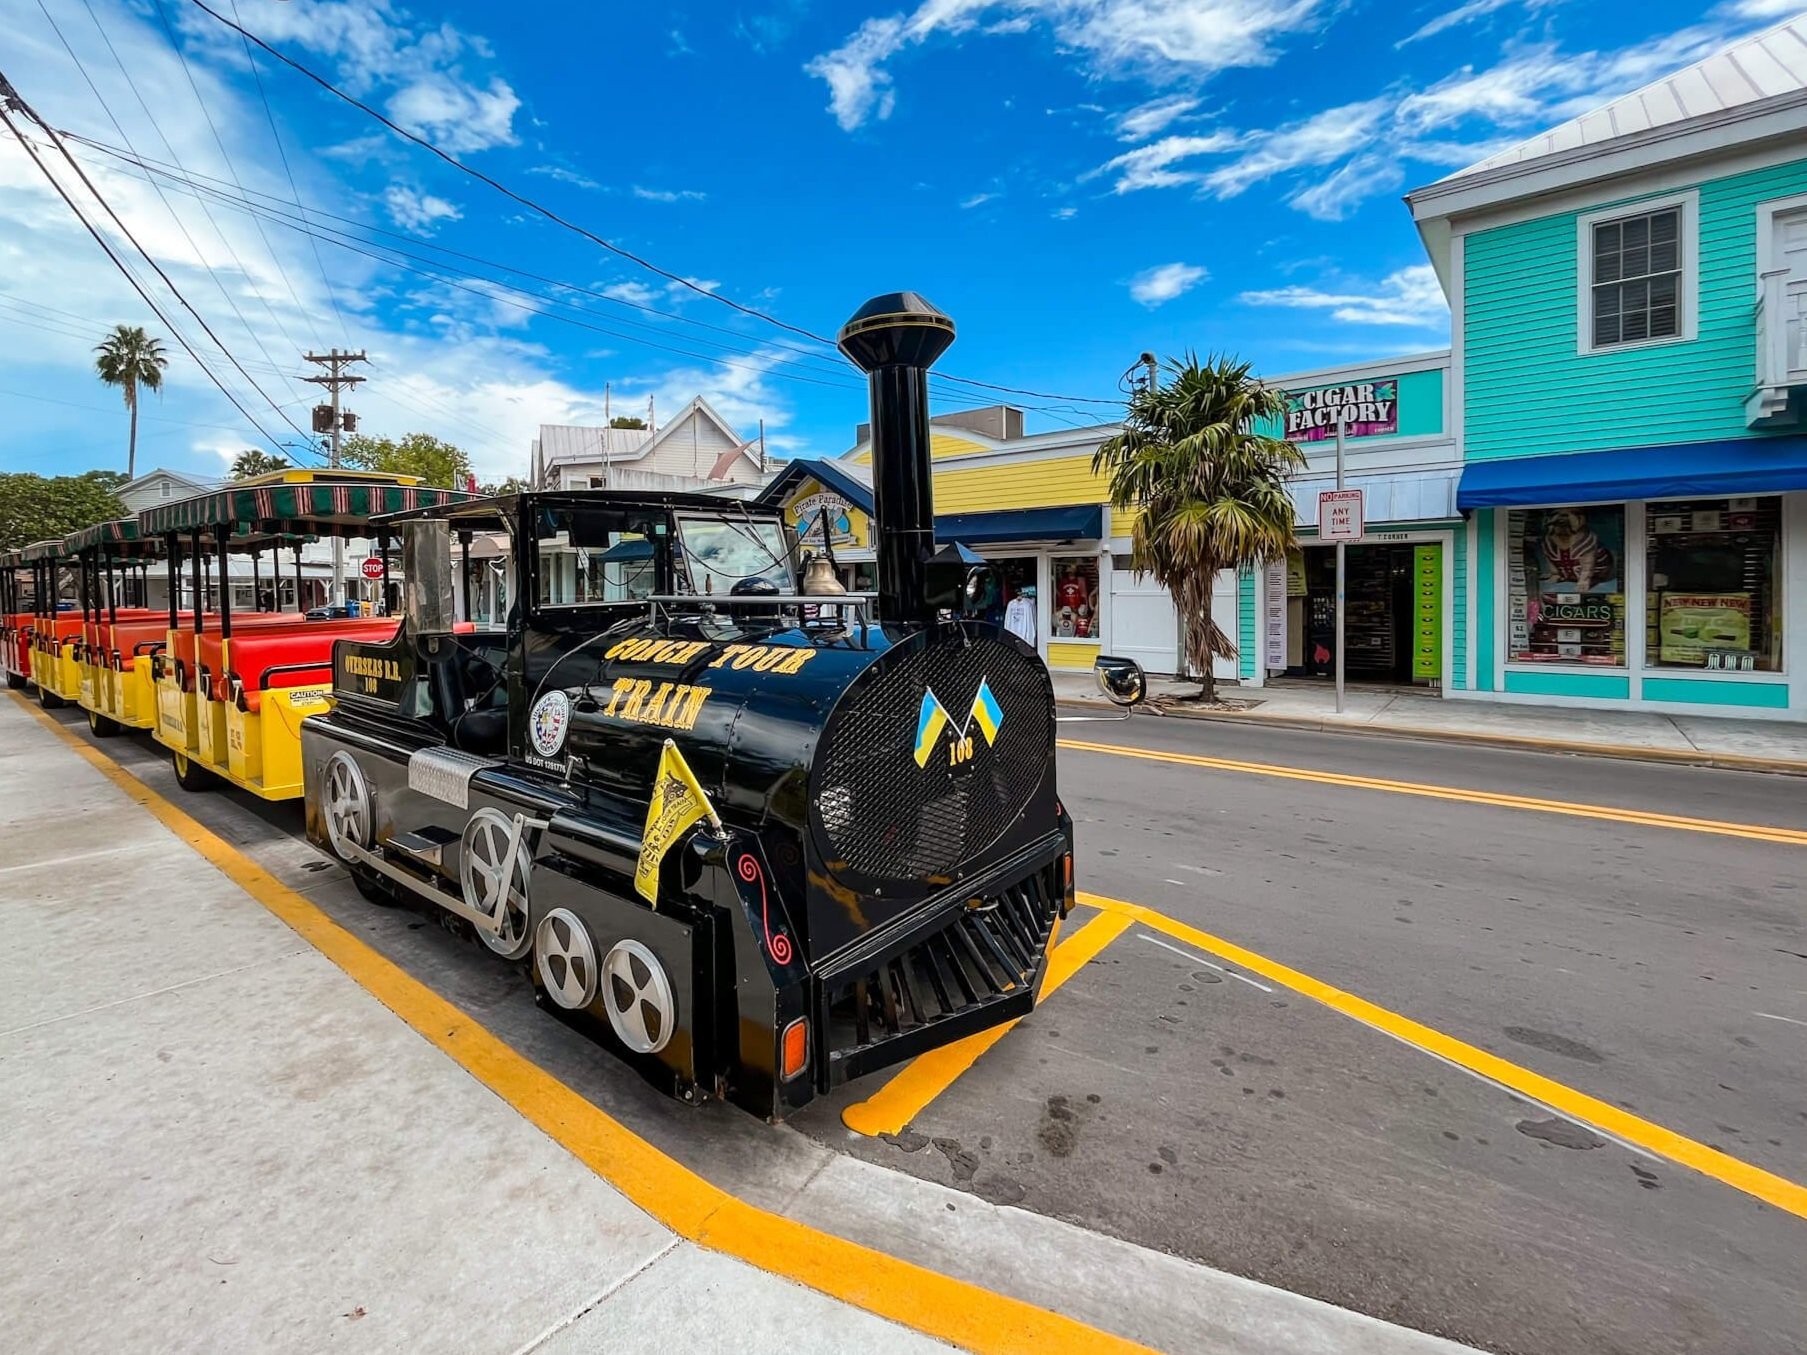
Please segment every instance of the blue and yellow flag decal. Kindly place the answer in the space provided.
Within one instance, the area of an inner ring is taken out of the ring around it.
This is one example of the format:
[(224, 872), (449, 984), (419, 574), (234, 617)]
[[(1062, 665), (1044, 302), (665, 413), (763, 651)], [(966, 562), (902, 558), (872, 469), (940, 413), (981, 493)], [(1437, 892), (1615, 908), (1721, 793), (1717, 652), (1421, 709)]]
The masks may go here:
[[(972, 750), (972, 729), (975, 723), (989, 745), (995, 742), (1003, 721), (1003, 713), (986, 680), (982, 680), (966, 719), (957, 729), (951, 759), (956, 763), (970, 758)], [(951, 717), (932, 690), (925, 688), (920, 709), (914, 757), (919, 767), (925, 767), (937, 744), (943, 730), (952, 724)]]

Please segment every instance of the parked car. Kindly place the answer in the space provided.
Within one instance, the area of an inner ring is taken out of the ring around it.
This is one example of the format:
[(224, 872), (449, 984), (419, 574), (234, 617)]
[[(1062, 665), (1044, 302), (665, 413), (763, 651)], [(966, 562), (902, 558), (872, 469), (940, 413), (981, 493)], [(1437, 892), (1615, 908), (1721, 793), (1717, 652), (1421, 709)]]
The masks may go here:
[(309, 610), (305, 613), (305, 618), (310, 621), (339, 619), (358, 616), (362, 614), (357, 604), (329, 604)]

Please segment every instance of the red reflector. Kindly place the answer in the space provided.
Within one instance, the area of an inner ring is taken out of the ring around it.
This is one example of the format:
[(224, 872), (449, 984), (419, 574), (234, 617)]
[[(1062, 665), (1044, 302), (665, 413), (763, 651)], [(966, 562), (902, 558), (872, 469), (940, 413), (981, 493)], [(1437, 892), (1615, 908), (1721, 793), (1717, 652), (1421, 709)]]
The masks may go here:
[(1063, 883), (1066, 890), (1071, 890), (1073, 882), (1073, 864), (1071, 855), (1066, 855), (1062, 857), (1063, 871)]
[(786, 1027), (783, 1033), (781, 1066), (783, 1079), (788, 1080), (795, 1077), (804, 1071), (808, 1062), (808, 1024), (806, 1019), (798, 1019)]

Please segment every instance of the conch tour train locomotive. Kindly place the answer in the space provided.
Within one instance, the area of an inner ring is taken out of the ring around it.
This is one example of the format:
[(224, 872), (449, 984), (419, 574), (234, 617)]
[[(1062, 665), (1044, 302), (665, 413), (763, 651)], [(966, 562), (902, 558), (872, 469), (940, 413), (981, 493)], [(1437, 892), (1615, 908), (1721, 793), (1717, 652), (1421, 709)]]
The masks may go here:
[[(654, 1082), (687, 1101), (714, 1095), (775, 1120), (850, 1079), (1022, 1015), (1035, 1004), (1053, 934), (1072, 902), (1072, 825), (1056, 794), (1052, 683), (1034, 652), (983, 615), (996, 584), (971, 552), (933, 540), (927, 370), (954, 338), (954, 324), (913, 292), (872, 299), (841, 329), (839, 348), (870, 376), (879, 587), (875, 595), (848, 595), (819, 569), (804, 573), (779, 514), (707, 495), (535, 491), (396, 513), (379, 524), (403, 539), (404, 615), (393, 639), (352, 636), (334, 642), (331, 707), (301, 724), (308, 836), (344, 861), (368, 897), (422, 897), (462, 920), (491, 951), (528, 967), (538, 1002), (612, 1048)], [(512, 582), (505, 630), (454, 625), (452, 541), (505, 531)]]

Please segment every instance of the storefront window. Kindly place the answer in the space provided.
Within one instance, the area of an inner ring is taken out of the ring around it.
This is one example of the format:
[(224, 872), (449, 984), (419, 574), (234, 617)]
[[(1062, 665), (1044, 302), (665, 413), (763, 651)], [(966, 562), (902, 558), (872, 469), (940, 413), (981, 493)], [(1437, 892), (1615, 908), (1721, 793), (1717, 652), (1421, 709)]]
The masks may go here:
[(1646, 664), (1654, 668), (1686, 668), (1741, 671), (1778, 671), (1781, 663), (1779, 564), (1781, 515), (1780, 498), (1766, 497), (1651, 503), (1647, 510), (1648, 601), (1646, 623)]
[(1055, 557), (1049, 562), (1053, 593), (1049, 613), (1051, 638), (1088, 640), (1096, 638), (1098, 630), (1098, 565), (1096, 557)]
[(1508, 652), (1512, 661), (1615, 667), (1625, 666), (1626, 600), (1624, 580), (1625, 536), (1622, 505), (1513, 510), (1508, 513)]

